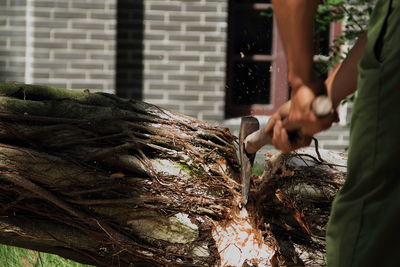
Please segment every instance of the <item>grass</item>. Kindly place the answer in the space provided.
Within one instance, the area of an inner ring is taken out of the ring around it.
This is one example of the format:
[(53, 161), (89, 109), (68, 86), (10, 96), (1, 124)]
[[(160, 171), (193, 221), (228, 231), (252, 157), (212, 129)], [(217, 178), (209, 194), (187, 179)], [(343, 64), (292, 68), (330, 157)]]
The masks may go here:
[(83, 265), (70, 260), (65, 259), (56, 255), (44, 253), (26, 249), (3, 245), (0, 245), (0, 266), (3, 267), (56, 267), (89, 267), (89, 265)]
[(262, 165), (257, 163), (258, 162), (255, 162), (252, 168), (252, 174), (254, 174), (258, 176), (259, 176), (264, 172), (265, 168), (266, 167)]

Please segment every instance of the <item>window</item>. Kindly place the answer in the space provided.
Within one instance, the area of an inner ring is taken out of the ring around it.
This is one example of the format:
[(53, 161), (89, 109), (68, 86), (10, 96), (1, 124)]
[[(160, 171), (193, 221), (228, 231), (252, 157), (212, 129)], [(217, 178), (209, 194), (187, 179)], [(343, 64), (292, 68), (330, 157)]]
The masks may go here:
[(229, 4), (228, 57), (227, 91), (226, 94), (226, 117), (233, 117), (247, 115), (251, 114), (256, 115), (262, 115), (271, 114), (281, 104), (287, 100), (288, 92), (286, 80), (285, 61), (283, 53), (283, 49), (279, 41), (276, 27), (272, 15), (271, 2), (266, 0), (231, 0)]
[[(270, 115), (283, 103), (288, 99), (289, 91), (287, 81), (286, 62), (283, 49), (272, 14), (272, 8), (270, 0), (230, 0), (229, 5), (227, 65), (227, 74), (225, 116), (228, 118), (249, 115)], [(341, 30), (341, 24), (334, 24), (325, 32), (320, 33), (316, 38), (316, 53), (315, 60), (317, 64), (328, 55), (329, 46)]]

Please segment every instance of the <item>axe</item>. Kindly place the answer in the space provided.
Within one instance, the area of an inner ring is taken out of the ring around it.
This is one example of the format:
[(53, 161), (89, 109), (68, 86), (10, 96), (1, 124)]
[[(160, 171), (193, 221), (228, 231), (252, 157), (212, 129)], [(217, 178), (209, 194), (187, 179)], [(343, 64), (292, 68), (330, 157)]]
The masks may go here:
[[(250, 184), (251, 173), (256, 153), (263, 145), (272, 144), (270, 135), (266, 134), (260, 128), (259, 130), (260, 125), (258, 121), (255, 117), (249, 116), (247, 117), (242, 117), (241, 122), (239, 136), (239, 151), (241, 163), (242, 200), (242, 205), (245, 206), (248, 201), (248, 195)], [(329, 115), (332, 111), (333, 105), (331, 99), (324, 95), (322, 95), (315, 98), (311, 106), (311, 109), (318, 118), (323, 118)], [(296, 135), (295, 132), (290, 135)]]

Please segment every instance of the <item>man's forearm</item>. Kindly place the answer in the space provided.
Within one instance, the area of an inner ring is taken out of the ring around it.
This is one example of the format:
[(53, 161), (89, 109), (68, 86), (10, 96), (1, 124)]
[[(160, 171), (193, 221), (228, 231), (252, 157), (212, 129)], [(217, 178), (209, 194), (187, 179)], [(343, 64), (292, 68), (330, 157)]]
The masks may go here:
[(358, 71), (358, 64), (361, 58), (365, 48), (367, 41), (367, 35), (365, 32), (357, 41), (353, 47), (348, 54), (346, 58), (331, 74), (327, 79), (325, 83), (328, 93), (328, 95), (332, 100), (335, 108), (339, 105), (342, 100), (355, 91), (357, 87)]
[(293, 90), (303, 85), (308, 85), (314, 82), (315, 78), (313, 70), (313, 54), (314, 50), (313, 43), (313, 35), (314, 21), (319, 1), (317, 0), (272, 0), (273, 8), (279, 31), (286, 55), (288, 64), (288, 78)]

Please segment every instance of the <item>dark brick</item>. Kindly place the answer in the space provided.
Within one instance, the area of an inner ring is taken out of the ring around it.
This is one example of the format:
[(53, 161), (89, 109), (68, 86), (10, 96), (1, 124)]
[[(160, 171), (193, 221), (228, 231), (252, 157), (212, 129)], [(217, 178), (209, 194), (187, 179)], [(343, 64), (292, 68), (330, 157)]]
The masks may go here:
[(82, 19), (87, 17), (86, 14), (87, 13), (79, 12), (70, 12), (72, 11), (67, 12), (63, 11), (65, 12), (54, 12), (54, 18), (71, 19), (75, 19), (82, 18)]
[(149, 9), (153, 11), (181, 11), (181, 7), (180, 5), (176, 5), (170, 4), (166, 5), (152, 4)]
[(55, 38), (66, 39), (86, 39), (86, 33), (68, 32), (58, 32), (54, 33), (54, 35)]
[(226, 37), (222, 36), (205, 36), (205, 41), (208, 42), (224, 42), (226, 41)]
[(214, 32), (218, 29), (214, 26), (186, 26), (186, 30), (189, 31), (206, 32)]
[(86, 3), (77, 1), (73, 1), (72, 3), (72, 7), (74, 8), (87, 9), (105, 9), (105, 3)]
[(12, 48), (13, 47), (24, 47), (24, 48), (26, 47), (26, 43), (25, 41), (15, 40), (11, 40), (10, 44)]
[(35, 0), (37, 1), (33, 1), (33, 6), (36, 7), (50, 7), (66, 8), (68, 7), (68, 3), (67, 2), (59, 1), (41, 1)]
[(161, 90), (180, 90), (180, 85), (176, 84), (169, 84), (171, 83), (165, 84), (154, 84), (150, 83), (149, 87), (150, 89)]
[(13, 68), (24, 68), (25, 66), (25, 62), (21, 62), (11, 61), (10, 63), (9, 61), (9, 66)]
[(34, 72), (33, 74), (33, 78), (40, 79), (49, 79), (50, 76), (48, 72), (44, 73), (40, 73)]
[(86, 55), (82, 53), (64, 52), (66, 53), (55, 53), (54, 56), (55, 59), (85, 59), (86, 57)]
[(198, 42), (200, 41), (200, 37), (197, 35), (170, 35), (169, 38), (169, 40), (174, 41), (189, 41)]
[(51, 17), (51, 13), (47, 11), (34, 11), (33, 14), (34, 17), (43, 18), (49, 18)]
[(99, 70), (104, 68), (103, 64), (99, 64), (83, 63), (73, 63), (72, 65), (71, 63), (71, 68), (76, 69), (87, 69), (91, 70), (95, 69)]
[(34, 37), (37, 38), (42, 38), (49, 39), (50, 37), (50, 32), (48, 31), (41, 32), (35, 31), (33, 34)]
[(215, 87), (210, 85), (185, 85), (184, 88), (185, 91), (192, 91), (190, 90), (199, 91), (209, 91), (207, 92), (213, 91), (211, 92), (215, 91)]
[(10, 26), (25, 26), (26, 24), (24, 20), (12, 19), (10, 21)]
[(198, 95), (194, 95), (178, 94), (170, 94), (172, 95), (168, 95), (168, 99), (171, 100), (175, 100), (192, 101), (197, 101), (199, 100), (199, 96)]
[(145, 14), (145, 18), (144, 18), (145, 20), (154, 21), (165, 21), (166, 18), (165, 15), (161, 15), (149, 14)]
[(25, 8), (26, 4), (26, 0), (10, 0), (10, 6), (24, 6)]
[(0, 9), (0, 16), (3, 17), (10, 17), (25, 16), (25, 10), (17, 10), (6, 8), (4, 9)]
[(0, 29), (0, 37), (1, 35), (3, 39), (6, 36), (12, 37), (17, 36), (25, 36), (25, 31), (21, 30), (15, 30), (17, 29), (11, 30), (4, 30)]
[(111, 74), (90, 74), (90, 79), (99, 80), (97, 79), (112, 80), (115, 78), (115, 75)]
[(227, 17), (225, 16), (205, 16), (205, 21), (208, 22), (227, 22)]
[(186, 45), (185, 47), (185, 51), (202, 52), (214, 52), (216, 51), (216, 47), (215, 46), (207, 45)]
[(202, 66), (190, 65), (186, 65), (185, 68), (186, 71), (195, 71), (214, 72), (215, 70), (215, 66), (209, 65)]
[(150, 65), (150, 70), (154, 70), (158, 71), (156, 70), (167, 71), (175, 71), (180, 69), (180, 66), (178, 65), (173, 65), (169, 64), (165, 65), (155, 64), (154, 65)]
[(180, 31), (181, 29), (181, 25), (168, 25), (162, 24), (164, 25), (158, 24), (160, 25), (150, 25), (150, 29), (153, 30), (171, 31)]
[(203, 12), (216, 12), (217, 10), (217, 6), (205, 5), (187, 5), (186, 7), (186, 11)]
[(168, 79), (174, 81), (199, 81), (199, 76), (195, 75), (188, 75), (180, 74), (178, 75), (174, 74), (170, 74), (169, 76), (168, 74)]
[(100, 23), (86, 22), (73, 22), (72, 24), (72, 28), (77, 29), (95, 30), (99, 30), (100, 29), (104, 30), (105, 28), (105, 27), (104, 23)]
[(33, 63), (33, 67), (36, 68), (55, 69), (65, 69), (67, 68), (67, 64), (65, 63), (39, 63), (35, 62), (37, 63)]
[(161, 41), (159, 40), (164, 40), (165, 36), (160, 34), (147, 34), (144, 36), (144, 40), (156, 40)]
[[(19, 81), (17, 80), (22, 79), (25, 77), (25, 73), (22, 71), (2, 71), (4, 72), (0, 72), (0, 75), (5, 78), (2, 80), (9, 81)], [(22, 81), (24, 80), (20, 80)]]
[(89, 58), (91, 59), (102, 60), (112, 60), (116, 57), (114, 55), (102, 54), (90, 54)]
[(224, 101), (224, 97), (222, 96), (203, 96), (203, 100), (209, 102), (215, 102)]
[(170, 55), (169, 58), (169, 60), (174, 61), (199, 61), (200, 59), (200, 57), (199, 56), (185, 55)]
[(151, 74), (147, 73), (143, 75), (143, 78), (147, 80), (163, 80), (163, 75), (161, 74)]
[(90, 17), (94, 19), (107, 20), (112, 20), (116, 18), (115, 14), (114, 13), (114, 12), (109, 11), (111, 12), (103, 13), (94, 12), (90, 14)]
[(65, 42), (60, 43), (50, 42), (34, 42), (33, 46), (36, 48), (40, 48), (57, 49), (63, 49), (67, 48), (67, 43)]
[(112, 34), (91, 34), (90, 37), (90, 39), (97, 40), (114, 40), (115, 38), (116, 37)]
[(39, 59), (50, 58), (50, 53), (48, 52), (34, 52), (33, 55), (34, 58)]
[(83, 79), (85, 78), (85, 74), (79, 73), (68, 73), (65, 72), (61, 73), (55, 73), (53, 74), (53, 78), (62, 79)]
[(64, 21), (37, 21), (33, 23), (33, 26), (37, 28), (46, 28), (50, 29), (59, 28), (66, 28), (68, 27), (68, 23)]
[(94, 50), (104, 50), (104, 44), (98, 43), (73, 43), (72, 45), (72, 49), (77, 49)]
[(144, 54), (144, 59), (147, 60), (155, 60), (160, 61), (158, 60), (163, 60), (165, 56), (163, 55), (152, 55), (146, 54), (145, 56)]
[(181, 49), (182, 48), (178, 45), (150, 45), (150, 50), (155, 51), (180, 51)]
[(222, 82), (226, 79), (224, 77), (220, 76), (205, 76), (204, 78), (204, 82)]
[(225, 57), (219, 56), (205, 56), (204, 60), (207, 62), (225, 62)]
[(179, 15), (170, 15), (169, 18), (170, 21), (185, 22), (200, 22), (201, 18), (199, 13), (197, 16)]
[(23, 51), (8, 51), (10, 50), (4, 51), (0, 50), (0, 58), (4, 56), (5, 57), (20, 57), (18, 56), (24, 57), (25, 55), (25, 51), (21, 50)]

